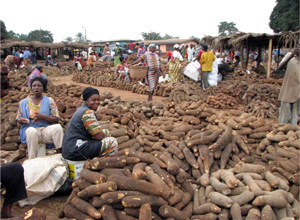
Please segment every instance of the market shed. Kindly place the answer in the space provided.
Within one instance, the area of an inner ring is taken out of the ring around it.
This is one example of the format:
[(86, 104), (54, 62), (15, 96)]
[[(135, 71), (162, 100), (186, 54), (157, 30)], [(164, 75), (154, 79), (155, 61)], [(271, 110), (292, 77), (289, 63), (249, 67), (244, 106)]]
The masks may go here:
[[(278, 34), (273, 35), (264, 33), (263, 34), (251, 33), (238, 33), (230, 35), (224, 36), (219, 36), (214, 38), (210, 37), (205, 37), (201, 39), (201, 43), (209, 44), (211, 48), (221, 51), (226, 50), (235, 50), (244, 51), (244, 49), (247, 49), (247, 56), (245, 64), (242, 58), (242, 67), (244, 68), (248, 66), (248, 58), (250, 50), (258, 49), (258, 56), (260, 57), (263, 48), (264, 49), (268, 50), (268, 54), (272, 54), (273, 49), (276, 47), (279, 54), (281, 48), (292, 48), (296, 46), (299, 41), (300, 30), (293, 32), (285, 32)], [(267, 78), (269, 78), (271, 73), (271, 56), (268, 56)], [(277, 64), (279, 61), (277, 59)]]
[(73, 55), (74, 50), (88, 48), (88, 44), (72, 43), (67, 42), (51, 43), (44, 43), (37, 41), (29, 41), (31, 42), (23, 41), (9, 41), (9, 40), (1, 43), (0, 47), (1, 49), (1, 56), (2, 58), (2, 54), (5, 58), (8, 54), (12, 54), (14, 49), (29, 47), (31, 51), (34, 50), (38, 53), (38, 58), (41, 59), (45, 59), (45, 53), (46, 51), (51, 52), (49, 51), (55, 52), (55, 56), (56, 56), (58, 60), (62, 61), (66, 59), (66, 55), (69, 56), (69, 57)]

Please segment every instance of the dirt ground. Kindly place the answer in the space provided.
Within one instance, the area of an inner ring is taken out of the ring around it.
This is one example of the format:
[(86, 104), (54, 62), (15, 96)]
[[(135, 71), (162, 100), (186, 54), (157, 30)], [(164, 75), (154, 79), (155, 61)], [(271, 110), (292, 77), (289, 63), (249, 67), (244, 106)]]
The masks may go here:
[[(44, 211), (49, 219), (56, 218), (61, 208), (66, 201), (69, 196), (58, 196), (54, 195), (47, 198), (43, 200), (34, 205), (26, 206), (22, 208), (15, 203), (12, 210), (14, 214), (24, 215), (24, 213), (33, 208), (38, 208)], [(113, 88), (105, 87), (100, 87), (92, 86), (99, 90), (101, 96), (101, 92), (111, 92), (115, 96), (121, 96), (121, 101), (130, 101), (147, 102), (147, 95), (137, 94), (130, 91), (126, 91)], [(72, 81), (72, 75), (67, 76), (48, 77), (51, 79), (52, 83), (56, 85), (66, 83), (67, 85), (72, 84), (80, 85), (84, 87), (87, 87), (91, 85), (76, 82)], [(167, 101), (167, 98), (156, 96), (153, 97), (154, 102), (158, 102), (163, 103)], [(28, 158), (26, 157), (19, 160), (18, 162), (22, 162)]]
[[(100, 93), (100, 97), (101, 96), (101, 92), (110, 92), (115, 96), (121, 96), (121, 101), (131, 101), (146, 102), (147, 100), (147, 95), (133, 93), (130, 91), (119, 90), (119, 89), (107, 87), (102, 87), (92, 86), (93, 87), (98, 89)], [(80, 85), (86, 87), (90, 86), (92, 85), (87, 84), (79, 83), (72, 81), (72, 75), (67, 75), (69, 76), (49, 77), (51, 79), (52, 83), (56, 85), (65, 83), (68, 85), (72, 83), (72, 84), (76, 85)], [(154, 96), (153, 99), (154, 102), (158, 102), (163, 103), (167, 100), (167, 98), (158, 96)]]

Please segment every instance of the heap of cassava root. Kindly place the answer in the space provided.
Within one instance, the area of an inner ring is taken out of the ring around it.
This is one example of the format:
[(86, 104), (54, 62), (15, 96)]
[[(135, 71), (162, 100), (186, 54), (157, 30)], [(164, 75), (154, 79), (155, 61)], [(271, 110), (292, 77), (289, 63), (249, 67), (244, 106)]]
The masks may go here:
[[(299, 175), (299, 158), (294, 155), (299, 151), (299, 126), (273, 125), (262, 118), (257, 118), (249, 114), (234, 110), (225, 112), (206, 108), (199, 102), (185, 102), (180, 105), (170, 103), (166, 107), (166, 115), (153, 117), (147, 122), (141, 121), (137, 131), (132, 137), (120, 144), (119, 150), (113, 158), (95, 158), (87, 162), (80, 178), (74, 182), (74, 189), (61, 214), (73, 219), (75, 212), (78, 219), (85, 218), (97, 218), (101, 215), (103, 219), (109, 219), (108, 216), (115, 216), (115, 219), (206, 219), (255, 218), (276, 215), (278, 220), (287, 217), (299, 218), (299, 183), (297, 179)], [(113, 134), (118, 138), (125, 135), (121, 132)], [(91, 179), (99, 175), (99, 180)], [(290, 167), (289, 159), (294, 165)], [(286, 151), (279, 150), (289, 147)], [(273, 143), (275, 150), (270, 147)], [(265, 137), (271, 142), (266, 142)]]

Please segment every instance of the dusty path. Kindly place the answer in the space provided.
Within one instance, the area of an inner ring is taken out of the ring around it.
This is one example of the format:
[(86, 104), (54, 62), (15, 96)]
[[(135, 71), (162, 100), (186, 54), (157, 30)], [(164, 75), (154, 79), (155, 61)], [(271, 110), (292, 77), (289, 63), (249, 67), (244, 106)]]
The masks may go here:
[[(101, 92), (110, 92), (115, 96), (120, 96), (122, 101), (131, 101), (146, 102), (147, 100), (147, 95), (145, 95), (133, 93), (131, 91), (127, 91), (121, 90), (115, 88), (105, 87), (91, 86), (95, 88), (97, 88), (100, 92), (100, 96), (101, 94)], [(52, 83), (56, 85), (64, 83), (66, 83), (67, 85), (72, 84), (87, 87), (92, 85), (87, 84), (74, 82), (72, 79), (72, 75), (67, 75), (69, 76), (60, 76), (48, 77), (51, 79)], [(154, 102), (164, 103), (165, 102), (168, 100), (166, 97), (154, 96), (153, 98)]]

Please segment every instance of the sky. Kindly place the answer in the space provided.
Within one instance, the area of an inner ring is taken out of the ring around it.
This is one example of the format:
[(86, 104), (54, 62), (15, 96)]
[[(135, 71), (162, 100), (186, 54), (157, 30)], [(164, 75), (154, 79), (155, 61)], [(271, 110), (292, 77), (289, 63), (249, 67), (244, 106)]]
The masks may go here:
[(68, 37), (74, 38), (78, 32), (86, 33), (87, 39), (94, 41), (100, 41), (122, 39), (130, 39), (135, 40), (142, 39), (141, 32), (158, 32), (162, 37), (166, 34), (182, 39), (186, 39), (192, 36), (200, 38), (208, 35), (213, 36), (218, 36), (218, 25), (223, 21), (235, 23), (238, 30), (242, 32), (263, 33), (274, 34), (268, 25), (270, 15), (276, 4), (276, 0), (197, 0), (186, 0), (182, 1), (166, 0), (153, 0), (149, 1), (127, 0), (91, 0), (87, 1), (83, 0), (53, 0), (49, 1), (31, 0), (17, 0), (13, 1), (2, 1), (1, 6), (0, 19), (5, 23), (7, 31), (11, 30), (19, 34), (27, 34), (31, 31), (40, 29), (49, 31), (53, 34), (54, 42), (59, 42), (63, 41)]

